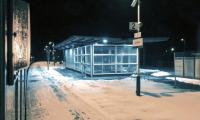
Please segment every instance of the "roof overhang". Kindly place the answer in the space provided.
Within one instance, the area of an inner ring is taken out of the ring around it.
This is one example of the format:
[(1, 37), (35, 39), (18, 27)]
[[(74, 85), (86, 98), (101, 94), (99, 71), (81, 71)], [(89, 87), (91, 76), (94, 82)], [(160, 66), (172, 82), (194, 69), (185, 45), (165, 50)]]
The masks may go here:
[[(56, 46), (55, 44), (55, 49), (62, 50), (67, 49), (74, 48), (78, 47), (83, 46), (94, 44), (101, 44), (103, 43), (103, 39), (107, 39), (108, 41), (109, 42), (105, 44), (132, 44), (133, 38), (121, 38), (101, 37), (85, 36), (72, 36), (62, 42), (57, 44)], [(144, 38), (144, 43), (148, 43), (163, 42), (168, 41), (169, 38), (167, 37), (154, 37), (150, 38)]]

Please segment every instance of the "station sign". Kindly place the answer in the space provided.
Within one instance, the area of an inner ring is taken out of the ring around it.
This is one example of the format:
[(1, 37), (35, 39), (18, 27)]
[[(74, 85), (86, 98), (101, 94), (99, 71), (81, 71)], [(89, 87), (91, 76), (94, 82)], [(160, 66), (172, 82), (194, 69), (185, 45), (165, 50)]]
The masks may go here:
[(133, 42), (133, 46), (136, 47), (142, 47), (143, 45), (143, 38), (137, 38), (139, 39), (134, 39)]
[(129, 30), (138, 30), (142, 27), (142, 23), (141, 22), (137, 23), (139, 22), (129, 22)]
[(134, 38), (141, 38), (142, 37), (142, 33), (140, 32), (136, 32), (138, 33), (134, 33)]

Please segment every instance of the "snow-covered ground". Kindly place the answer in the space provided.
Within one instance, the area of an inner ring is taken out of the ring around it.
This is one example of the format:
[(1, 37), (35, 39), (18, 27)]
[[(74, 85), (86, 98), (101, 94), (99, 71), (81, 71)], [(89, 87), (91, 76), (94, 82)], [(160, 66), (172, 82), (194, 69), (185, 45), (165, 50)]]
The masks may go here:
[(125, 77), (125, 76), (109, 78), (105, 77), (95, 78), (89, 78), (91, 77), (84, 78), (84, 75), (79, 74), (79, 73), (64, 69), (60, 67), (52, 67), (48, 70), (43, 62), (34, 63), (29, 75), (29, 96), (28, 119), (31, 120), (199, 120), (200, 102), (200, 92), (187, 89), (180, 89), (174, 88), (173, 84), (168, 84), (152, 81), (147, 79), (156, 79), (160, 80), (173, 78), (171, 73), (158, 70), (151, 70), (143, 69), (141, 70), (142, 74), (149, 74), (146, 76), (142, 76), (141, 85), (142, 96), (138, 98), (135, 94), (135, 77)]
[(175, 77), (172, 73), (174, 72), (168, 72), (160, 70), (145, 69), (141, 69), (141, 73), (143, 74), (147, 74), (154, 77), (160, 78), (166, 80), (170, 80), (175, 82), (176, 81), (184, 83), (196, 85), (200, 85), (200, 79), (193, 79), (189, 78)]

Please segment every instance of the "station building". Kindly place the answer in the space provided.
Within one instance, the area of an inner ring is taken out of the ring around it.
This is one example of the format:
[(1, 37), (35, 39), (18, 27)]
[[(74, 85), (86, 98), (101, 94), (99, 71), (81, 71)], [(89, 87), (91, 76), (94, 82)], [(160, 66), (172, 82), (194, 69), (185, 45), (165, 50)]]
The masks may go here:
[[(64, 56), (64, 66), (67, 68), (86, 74), (91, 76), (112, 75), (125, 75), (132, 74), (136, 72), (137, 64), (137, 49), (132, 46), (132, 41), (133, 41), (132, 37), (131, 39), (113, 38), (93, 37), (85, 36), (71, 36), (71, 37), (56, 45), (55, 48), (59, 50), (63, 50)], [(158, 41), (162, 41), (161, 39)]]

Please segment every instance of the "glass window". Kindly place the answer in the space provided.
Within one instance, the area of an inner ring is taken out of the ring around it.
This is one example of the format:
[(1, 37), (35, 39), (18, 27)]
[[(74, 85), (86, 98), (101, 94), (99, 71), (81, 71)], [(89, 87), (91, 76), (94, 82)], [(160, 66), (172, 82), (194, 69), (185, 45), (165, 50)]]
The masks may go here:
[(128, 57), (130, 58), (129, 59), (130, 63), (136, 63), (137, 62), (137, 58), (136, 55), (132, 55)]
[(104, 57), (100, 56), (94, 56), (94, 64), (102, 64), (103, 63), (103, 59), (102, 58)]
[(85, 47), (82, 47), (82, 54), (85, 54)]
[(103, 64), (108, 64), (111, 63), (109, 64), (115, 63), (115, 56), (103, 56)]
[(79, 57), (75, 56), (75, 62), (78, 62), (78, 58)]
[(115, 47), (113, 46), (94, 46), (94, 54), (115, 54)]
[(137, 65), (129, 65), (128, 70), (129, 73), (133, 73), (136, 72), (137, 67), (135, 66)]
[(136, 49), (131, 46), (117, 46), (117, 54), (136, 54)]
[(120, 63), (129, 63), (129, 56), (117, 56), (117, 62)]
[(103, 72), (102, 69), (102, 65), (94, 65), (94, 73), (102, 73)]
[(78, 52), (77, 51), (77, 47), (75, 50), (75, 54), (76, 56)]
[(104, 65), (103, 68), (103, 73), (115, 73), (115, 66), (113, 65)]
[(91, 66), (89, 65), (84, 66), (87, 67), (85, 69), (86, 73), (90, 74), (91, 70)]
[(78, 48), (78, 55), (81, 55), (81, 48)]
[(117, 65), (117, 73), (132, 73), (136, 71), (136, 65), (133, 65), (127, 64), (125, 65)]
[(78, 61), (76, 62), (81, 62), (81, 56), (78, 56)]
[(86, 58), (86, 63), (89, 64), (90, 64), (91, 61), (90, 56), (91, 55), (87, 55)]
[(86, 54), (90, 54), (90, 50), (91, 46), (86, 46)]

